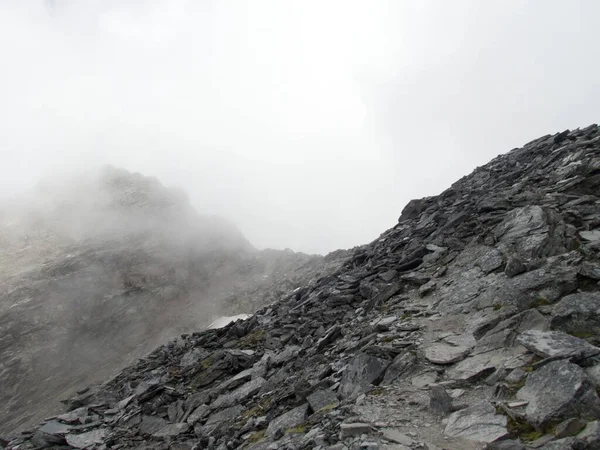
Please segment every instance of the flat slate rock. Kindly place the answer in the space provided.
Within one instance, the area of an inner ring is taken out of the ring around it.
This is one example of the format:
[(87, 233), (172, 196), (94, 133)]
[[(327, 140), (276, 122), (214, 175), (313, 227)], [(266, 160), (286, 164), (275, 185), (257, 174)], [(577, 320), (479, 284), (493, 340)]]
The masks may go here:
[(161, 438), (166, 438), (176, 436), (184, 433), (188, 431), (191, 426), (187, 423), (169, 423), (151, 435), (154, 437)]
[(600, 348), (594, 346), (579, 338), (557, 331), (548, 331), (530, 330), (522, 333), (517, 337), (517, 342), (535, 354), (544, 358), (581, 352), (592, 355), (600, 352)]
[(335, 393), (327, 388), (322, 390), (318, 390), (307, 397), (307, 400), (310, 405), (311, 409), (316, 412), (324, 408), (331, 408), (339, 406), (339, 401)]
[(443, 343), (437, 343), (430, 346), (425, 349), (425, 356), (430, 362), (443, 365), (452, 364), (465, 358), (470, 349), (468, 347), (458, 346), (454, 346)]
[(71, 447), (82, 448), (80, 449), (91, 447), (96, 444), (101, 444), (103, 441), (106, 434), (106, 429), (102, 428), (98, 428), (90, 431), (78, 434), (70, 434), (66, 436), (66, 441)]
[(475, 441), (489, 443), (499, 439), (507, 435), (507, 417), (502, 415), (496, 414), (496, 410), (492, 404), (486, 402), (482, 402), (465, 409), (457, 411), (449, 416), (447, 425), (445, 430), (445, 434), (451, 437), (460, 437)]
[(206, 425), (210, 425), (224, 422), (228, 421), (237, 417), (241, 414), (244, 409), (244, 407), (240, 405), (235, 405), (225, 409), (211, 415), (207, 420)]
[(529, 402), (525, 411), (528, 421), (538, 427), (544, 427), (550, 423), (559, 422), (563, 419), (570, 417), (576, 417), (588, 419), (600, 418), (600, 400), (593, 384), (582, 368), (565, 360), (559, 360), (548, 363), (529, 375), (525, 384), (517, 393), (518, 398)]
[(212, 408), (226, 407), (237, 403), (257, 393), (266, 381), (263, 377), (258, 377), (244, 384), (230, 393), (219, 396), (211, 405)]
[(268, 437), (272, 436), (280, 429), (285, 430), (296, 427), (304, 423), (306, 420), (308, 412), (309, 404), (306, 403), (283, 414), (272, 420), (269, 425), (266, 433)]

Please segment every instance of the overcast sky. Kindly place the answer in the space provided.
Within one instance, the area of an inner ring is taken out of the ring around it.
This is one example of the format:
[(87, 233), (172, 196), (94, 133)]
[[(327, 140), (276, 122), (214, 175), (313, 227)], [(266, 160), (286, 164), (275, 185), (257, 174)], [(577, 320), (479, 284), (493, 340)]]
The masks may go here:
[(542, 135), (597, 122), (600, 109), (600, 3), (596, 0), (479, 0), (467, 1), (301, 0), (0, 0), (0, 194), (9, 197), (33, 184), (42, 175), (108, 163), (158, 177), (164, 184), (183, 186), (200, 212), (220, 215), (234, 222), (256, 246), (322, 252), (367, 243), (394, 224), (409, 199), (439, 193), (463, 175), (498, 155)]

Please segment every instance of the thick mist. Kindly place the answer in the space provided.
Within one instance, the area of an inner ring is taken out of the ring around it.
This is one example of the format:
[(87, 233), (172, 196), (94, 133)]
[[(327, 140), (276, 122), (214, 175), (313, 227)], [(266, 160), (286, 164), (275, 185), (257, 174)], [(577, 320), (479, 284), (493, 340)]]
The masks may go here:
[(75, 176), (46, 178), (26, 196), (16, 196), (0, 203), (0, 377), (0, 434), (14, 432), (38, 421), (59, 409), (58, 400), (67, 398), (83, 387), (114, 375), (121, 369), (170, 339), (203, 329), (220, 316), (253, 312), (321, 275), (324, 270), (337, 264), (336, 260), (287, 251), (257, 251), (235, 226), (221, 218), (197, 214), (183, 191), (164, 187), (158, 179), (110, 166)]
[(600, 68), (596, 56), (600, 33), (595, 23), (600, 7), (595, 0), (555, 1), (343, 1), (339, 0), (292, 2), (259, 0), (250, 2), (165, 0), (5, 0), (0, 3), (0, 196), (9, 199), (34, 185), (43, 175), (76, 172), (106, 164), (156, 176), (168, 186), (179, 186), (189, 193), (191, 204), (202, 213), (219, 215), (236, 224), (253, 245), (321, 253), (365, 243), (393, 224), (409, 199), (438, 193), (456, 179), (500, 153), (541, 135), (596, 122), (600, 99)]

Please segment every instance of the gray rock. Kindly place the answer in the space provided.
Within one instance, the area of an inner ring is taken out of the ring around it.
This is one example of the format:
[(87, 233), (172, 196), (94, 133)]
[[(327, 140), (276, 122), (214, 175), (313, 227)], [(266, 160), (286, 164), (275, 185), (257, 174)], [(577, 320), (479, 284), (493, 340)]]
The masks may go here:
[(319, 390), (313, 393), (307, 397), (307, 400), (310, 405), (311, 409), (316, 412), (324, 408), (333, 408), (339, 406), (339, 401), (335, 393), (327, 389)]
[(561, 330), (568, 333), (588, 333), (600, 335), (600, 293), (590, 293), (586, 292), (567, 295), (554, 306), (552, 315), (551, 324), (552, 328)]
[(437, 286), (437, 283), (433, 280), (431, 280), (426, 283), (420, 287), (418, 291), (420, 296), (423, 297), (427, 295), (435, 290)]
[(554, 437), (551, 435), (547, 435), (531, 443), (532, 448), (538, 448), (544, 450), (571, 450), (578, 448), (573, 446), (577, 440), (573, 437), (569, 437), (556, 440), (550, 440)]
[(481, 269), (485, 274), (487, 274), (501, 267), (504, 262), (504, 258), (501, 252), (494, 248), (488, 252), (478, 259), (476, 263)]
[(343, 439), (354, 436), (359, 436), (363, 434), (367, 434), (373, 432), (374, 430), (373, 426), (367, 423), (355, 422), (353, 423), (344, 423), (340, 424), (340, 438)]
[(600, 364), (597, 364), (593, 366), (586, 369), (586, 373), (587, 373), (591, 380), (596, 386), (596, 387), (600, 387)]
[(55, 421), (49, 421), (36, 430), (32, 439), (35, 444), (41, 447), (46, 447), (53, 444), (63, 444), (66, 442), (65, 435), (71, 431), (73, 427), (72, 426)]
[(520, 368), (516, 368), (509, 373), (505, 379), (506, 382), (510, 384), (518, 384), (524, 380), (528, 375), (528, 373), (524, 370)]
[(587, 423), (577, 418), (571, 418), (562, 422), (556, 426), (554, 433), (557, 438), (563, 438), (576, 435), (582, 431), (586, 427)]
[(172, 424), (167, 424), (163, 427), (152, 434), (153, 437), (158, 438), (167, 438), (177, 436), (186, 432), (190, 429), (190, 425), (187, 423), (170, 423)]
[(239, 402), (257, 393), (266, 382), (265, 378), (258, 377), (246, 383), (230, 393), (219, 396), (210, 406), (213, 408), (220, 408), (230, 406)]
[(534, 353), (544, 358), (555, 356), (572, 354), (582, 352), (587, 355), (592, 355), (600, 353), (600, 348), (595, 347), (583, 340), (562, 332), (554, 331), (545, 331), (531, 330), (520, 334), (517, 338), (517, 342)]
[(525, 385), (517, 393), (517, 398), (530, 402), (525, 410), (528, 421), (534, 425), (541, 428), (553, 422), (558, 422), (567, 417), (576, 417), (592, 419), (600, 417), (600, 400), (591, 382), (583, 370), (578, 366), (563, 360), (559, 360), (547, 364), (529, 375)]
[(255, 363), (251, 369), (252, 379), (265, 378), (269, 369), (272, 355), (269, 353), (265, 353), (260, 360)]
[(192, 412), (187, 418), (186, 422), (192, 425), (194, 425), (194, 424), (208, 415), (211, 409), (209, 405), (204, 404), (202, 405), (201, 405)]
[(508, 358), (508, 355), (501, 351), (494, 351), (468, 357), (451, 368), (448, 372), (448, 376), (453, 379), (464, 381), (475, 379), (481, 377), (486, 376), (492, 373), (498, 368), (503, 366)]
[(383, 318), (378, 321), (377, 320), (376, 326), (381, 327), (388, 327), (395, 322), (398, 318), (397, 316), (393, 315), (392, 316), (388, 316)]
[(600, 229), (596, 229), (596, 230), (587, 231), (583, 231), (579, 232), (580, 237), (584, 240), (589, 241), (591, 242), (600, 240)]
[(525, 265), (521, 258), (515, 255), (513, 255), (507, 259), (507, 261), (504, 272), (507, 277), (511, 278), (523, 273), (527, 270)]
[(298, 355), (302, 349), (300, 346), (294, 345), (289, 345), (281, 352), (275, 355), (271, 359), (271, 363), (275, 366), (283, 364)]
[(486, 402), (482, 402), (465, 409), (457, 411), (449, 416), (447, 425), (445, 430), (445, 434), (452, 437), (461, 437), (475, 441), (488, 443), (499, 439), (507, 435), (506, 424), (507, 426), (507, 420), (506, 416), (496, 414), (494, 406)]
[(339, 393), (344, 398), (353, 398), (367, 391), (370, 385), (378, 381), (382, 376), (390, 362), (367, 354), (361, 353), (352, 359), (349, 363), (344, 373), (340, 383)]
[(304, 423), (306, 420), (308, 412), (309, 404), (306, 403), (283, 414), (272, 420), (269, 425), (266, 432), (267, 436), (273, 436), (280, 430), (286, 431), (285, 430), (296, 427)]
[(416, 362), (416, 357), (413, 353), (409, 352), (404, 352), (395, 357), (391, 364), (387, 368), (383, 379), (381, 383), (383, 385), (389, 385), (395, 381), (399, 379), (408, 372), (409, 372)]
[(488, 444), (485, 448), (485, 450), (526, 450), (526, 447), (517, 440), (507, 439), (498, 441)]
[(450, 397), (446, 391), (443, 387), (438, 385), (439, 386), (432, 386), (429, 393), (430, 397), (429, 405), (429, 409), (434, 415), (444, 416), (451, 412), (452, 408), (452, 401)]
[(514, 346), (518, 333), (530, 330), (534, 330), (545, 331), (549, 329), (549, 322), (540, 312), (535, 309), (530, 309), (514, 315), (502, 321), (484, 335), (478, 342), (472, 354), (484, 353), (501, 348)]
[(425, 372), (419, 375), (412, 378), (411, 381), (412, 386), (419, 388), (424, 388), (431, 385), (436, 383), (438, 376), (437, 372), (428, 371), (430, 372)]
[(587, 262), (583, 262), (578, 272), (583, 276), (596, 280), (600, 280), (600, 265)]
[(380, 430), (383, 438), (389, 441), (408, 447), (412, 446), (413, 442), (412, 438), (396, 429), (392, 428), (384, 428)]
[(208, 418), (205, 425), (211, 425), (229, 421), (238, 417), (244, 409), (244, 407), (240, 405), (235, 405), (213, 414)]
[(100, 428), (78, 434), (70, 434), (66, 436), (66, 440), (67, 444), (73, 447), (82, 449), (91, 447), (96, 444), (100, 444), (102, 443), (107, 432), (106, 428)]
[(453, 346), (443, 343), (436, 343), (426, 348), (424, 353), (426, 358), (432, 363), (445, 365), (457, 362), (465, 358), (470, 349), (466, 347), (458, 346)]
[(328, 329), (324, 336), (319, 339), (316, 346), (317, 351), (321, 351), (329, 345), (334, 342), (338, 339), (342, 337), (342, 331), (340, 325), (334, 325), (329, 329)]
[(600, 449), (600, 421), (596, 420), (588, 423), (585, 429), (578, 434), (577, 438), (585, 442), (590, 450), (595, 450)]
[(162, 429), (169, 424), (167, 421), (159, 417), (155, 416), (144, 415), (139, 426), (139, 431), (141, 435), (152, 435)]

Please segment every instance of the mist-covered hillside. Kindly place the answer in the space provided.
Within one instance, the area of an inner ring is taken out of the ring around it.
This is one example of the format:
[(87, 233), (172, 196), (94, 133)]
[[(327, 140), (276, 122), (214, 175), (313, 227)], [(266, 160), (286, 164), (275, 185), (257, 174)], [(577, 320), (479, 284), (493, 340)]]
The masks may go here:
[(57, 406), (57, 400), (71, 395), (83, 386), (109, 376), (168, 338), (202, 328), (220, 315), (230, 313), (250, 313), (258, 307), (275, 300), (280, 292), (295, 288), (301, 282), (309, 282), (336, 265), (336, 257), (326, 258), (289, 251), (257, 251), (234, 226), (221, 218), (201, 215), (193, 209), (183, 191), (164, 187), (157, 179), (111, 167), (77, 176), (44, 181), (29, 195), (2, 205), (0, 215), (0, 378), (0, 432), (13, 431), (41, 419)]

